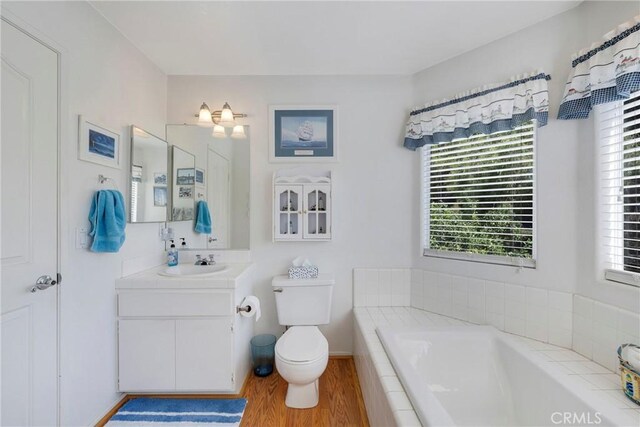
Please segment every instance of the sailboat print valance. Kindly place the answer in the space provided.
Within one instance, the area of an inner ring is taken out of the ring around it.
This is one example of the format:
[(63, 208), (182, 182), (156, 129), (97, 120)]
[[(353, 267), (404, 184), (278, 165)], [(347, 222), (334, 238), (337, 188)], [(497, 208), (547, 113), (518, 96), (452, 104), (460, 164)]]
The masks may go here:
[(558, 119), (579, 119), (586, 118), (594, 105), (602, 104), (629, 98), (631, 93), (640, 89), (640, 14), (632, 20), (621, 25), (604, 36), (605, 41), (594, 44), (588, 49), (578, 52), (572, 60), (572, 67), (558, 115)]
[(550, 76), (542, 72), (536, 72), (531, 74), (516, 76), (510, 82), (487, 86), (461, 94), (450, 100), (439, 101), (414, 110), (410, 114), (405, 133), (404, 147), (413, 150), (428, 144), (436, 144), (469, 137), (476, 134), (488, 134), (513, 129), (536, 118), (538, 126), (546, 126), (548, 118), (548, 81)]

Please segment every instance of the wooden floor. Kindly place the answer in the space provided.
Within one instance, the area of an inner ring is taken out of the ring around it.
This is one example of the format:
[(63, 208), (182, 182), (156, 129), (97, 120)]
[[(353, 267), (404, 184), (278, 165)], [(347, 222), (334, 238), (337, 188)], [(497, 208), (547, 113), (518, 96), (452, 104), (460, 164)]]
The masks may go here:
[[(314, 426), (331, 427), (335, 426), (346, 427), (356, 426), (368, 427), (369, 425), (356, 371), (352, 357), (330, 357), (327, 368), (320, 379), (320, 400), (316, 407), (309, 409), (292, 409), (285, 406), (287, 382), (276, 373), (264, 378), (257, 377), (250, 373), (241, 396), (217, 395), (147, 395), (156, 397), (177, 398), (225, 398), (246, 397), (248, 402), (240, 427), (303, 427)], [(103, 427), (125, 402), (138, 396), (128, 395), (96, 425)]]
[(244, 394), (248, 402), (242, 421), (241, 427), (249, 427), (262, 426), (266, 427), (277, 426), (369, 426), (353, 359), (349, 358), (330, 358), (327, 369), (320, 379), (320, 402), (315, 408), (302, 410), (287, 408), (284, 402), (288, 383), (276, 373), (264, 378), (252, 376), (248, 381)]

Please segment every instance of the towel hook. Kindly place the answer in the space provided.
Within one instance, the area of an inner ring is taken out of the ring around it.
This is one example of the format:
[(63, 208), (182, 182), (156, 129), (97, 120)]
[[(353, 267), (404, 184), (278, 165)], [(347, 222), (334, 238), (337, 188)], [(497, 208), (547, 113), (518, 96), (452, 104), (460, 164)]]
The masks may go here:
[(108, 182), (111, 182), (115, 188), (116, 189), (119, 191), (118, 187), (115, 181), (111, 178), (101, 174), (98, 175), (98, 180), (99, 184), (103, 185)]

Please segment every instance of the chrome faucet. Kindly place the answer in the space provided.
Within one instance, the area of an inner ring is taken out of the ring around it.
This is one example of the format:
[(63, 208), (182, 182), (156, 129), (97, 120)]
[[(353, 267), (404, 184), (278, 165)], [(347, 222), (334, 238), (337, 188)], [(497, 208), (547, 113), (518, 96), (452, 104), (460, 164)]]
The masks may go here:
[(214, 259), (214, 254), (209, 254), (207, 258), (202, 258), (202, 256), (200, 255), (196, 255), (196, 260), (194, 264), (195, 265), (213, 265), (216, 263)]

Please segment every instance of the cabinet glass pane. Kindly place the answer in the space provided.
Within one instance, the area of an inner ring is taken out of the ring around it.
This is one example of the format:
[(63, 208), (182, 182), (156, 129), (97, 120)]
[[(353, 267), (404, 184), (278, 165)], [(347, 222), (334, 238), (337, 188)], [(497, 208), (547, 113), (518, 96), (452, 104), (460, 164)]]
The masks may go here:
[(317, 234), (317, 214), (315, 213), (308, 213), (308, 228), (307, 230), (308, 234)]
[(292, 211), (298, 211), (299, 209), (299, 202), (298, 198), (299, 198), (298, 194), (294, 191), (289, 190), (289, 210)]
[(327, 205), (327, 195), (326, 193), (322, 191), (318, 191), (318, 210), (321, 211), (326, 211)]
[(287, 211), (289, 206), (289, 192), (290, 191), (286, 190), (279, 193), (279, 210), (282, 211)]
[(309, 211), (313, 211), (317, 210), (317, 192), (315, 191), (311, 191), (308, 195), (308, 202), (307, 206)]
[(299, 215), (296, 213), (292, 213), (290, 214), (289, 215), (289, 234), (298, 234), (299, 226)]
[(280, 213), (279, 218), (279, 226), (278, 230), (279, 234), (288, 234), (288, 214), (286, 213)]
[(327, 230), (327, 213), (325, 212), (320, 212), (318, 215), (318, 234), (322, 235), (326, 235), (328, 231)]

